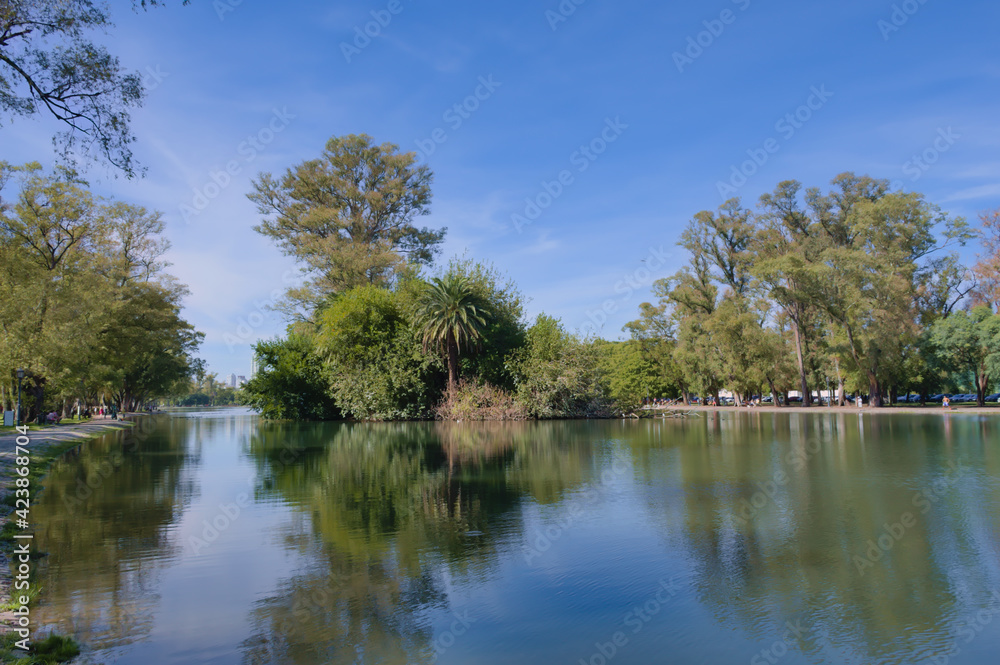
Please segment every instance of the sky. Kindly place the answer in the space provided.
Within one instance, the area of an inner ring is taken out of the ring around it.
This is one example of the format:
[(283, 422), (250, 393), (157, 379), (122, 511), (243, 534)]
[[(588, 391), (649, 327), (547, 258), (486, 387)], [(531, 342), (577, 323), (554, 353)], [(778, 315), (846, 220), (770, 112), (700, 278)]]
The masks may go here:
[[(418, 154), (434, 173), (432, 212), (421, 223), (448, 230), (438, 264), (459, 255), (492, 263), (516, 282), (526, 297), (528, 319), (542, 312), (558, 317), (568, 329), (615, 339), (650, 295), (652, 282), (675, 273), (687, 260), (676, 241), (691, 217), (738, 195), (749, 207), (784, 179), (826, 189), (837, 174), (847, 171), (889, 179), (898, 188), (922, 193), (949, 214), (970, 219), (1000, 204), (1000, 54), (996, 40), (1000, 6), (990, 2), (846, 0), (834, 3), (749, 0), (693, 2), (622, 0), (514, 0), (486, 3), (433, 3), (416, 0), (275, 3), (246, 0), (201, 0), (135, 12), (126, 0), (111, 2), (115, 28), (98, 37), (129, 69), (142, 73), (149, 93), (143, 107), (133, 112), (134, 154), (147, 171), (142, 179), (127, 180), (98, 165), (86, 173), (96, 192), (163, 212), (172, 273), (190, 288), (183, 316), (207, 335), (200, 354), (219, 375), (249, 375), (253, 342), (283, 334), (286, 322), (267, 307), (299, 278), (294, 262), (252, 229), (261, 219), (246, 195), (259, 172), (277, 173), (319, 155), (329, 137), (365, 133)], [(0, 134), (0, 154), (6, 161), (55, 163), (50, 137), (60, 127), (41, 117), (8, 122)]]

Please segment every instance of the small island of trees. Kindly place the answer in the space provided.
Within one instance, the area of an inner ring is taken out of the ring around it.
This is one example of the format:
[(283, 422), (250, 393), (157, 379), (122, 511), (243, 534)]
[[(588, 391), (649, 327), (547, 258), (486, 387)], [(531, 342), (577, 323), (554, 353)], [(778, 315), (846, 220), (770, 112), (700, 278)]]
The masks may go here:
[[(654, 283), (656, 302), (641, 304), (638, 318), (624, 327), (631, 339), (611, 342), (569, 330), (545, 313), (526, 323), (523, 294), (496, 266), (456, 257), (428, 277), (446, 231), (416, 225), (430, 210), (432, 173), (392, 144), (376, 145), (368, 135), (331, 138), (320, 158), (293, 166), (281, 178), (262, 173), (250, 194), (263, 218), (255, 228), (301, 264), (306, 281), (288, 292), (280, 308), (291, 320), (287, 337), (256, 344), (259, 372), (242, 391), (243, 401), (273, 419), (459, 420), (605, 417), (634, 412), (647, 398), (704, 399), (729, 391), (738, 406), (762, 394), (775, 404), (788, 403), (788, 392), (798, 392), (807, 407), (822, 390), (843, 404), (848, 394), (865, 394), (873, 407), (882, 407), (911, 392), (923, 401), (939, 390), (971, 385), (980, 407), (1000, 373), (1000, 212), (983, 214), (981, 230), (946, 214), (918, 193), (891, 191), (887, 181), (845, 172), (833, 180), (827, 193), (786, 180), (750, 209), (737, 198), (695, 216), (680, 237), (690, 260), (677, 274)], [(957, 249), (979, 235), (985, 249), (974, 268), (963, 267)]]

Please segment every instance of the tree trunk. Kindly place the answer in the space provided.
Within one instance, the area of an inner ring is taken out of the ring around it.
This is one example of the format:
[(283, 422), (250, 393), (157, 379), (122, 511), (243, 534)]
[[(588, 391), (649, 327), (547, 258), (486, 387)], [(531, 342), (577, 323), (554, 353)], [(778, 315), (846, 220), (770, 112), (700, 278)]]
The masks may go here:
[(772, 405), (780, 407), (781, 405), (779, 401), (778, 394), (775, 388), (773, 381), (768, 377), (767, 381), (770, 392), (772, 399)]
[(449, 331), (447, 342), (448, 360), (448, 371), (449, 375), (448, 382), (448, 387), (449, 393), (454, 393), (457, 386), (458, 378), (458, 350), (456, 341)]
[(989, 386), (989, 375), (985, 372), (975, 372), (975, 380), (977, 392), (977, 405), (980, 407), (985, 407), (985, 400), (986, 392)]
[(806, 370), (804, 364), (804, 358), (802, 341), (800, 331), (800, 327), (797, 321), (797, 317), (792, 316), (792, 325), (794, 336), (796, 355), (800, 378), (800, 385), (802, 396), (802, 406), (810, 406), (810, 400), (811, 396), (809, 392)]
[(873, 371), (867, 371), (869, 382), (869, 403), (872, 408), (881, 408), (883, 405), (881, 389), (877, 378)]

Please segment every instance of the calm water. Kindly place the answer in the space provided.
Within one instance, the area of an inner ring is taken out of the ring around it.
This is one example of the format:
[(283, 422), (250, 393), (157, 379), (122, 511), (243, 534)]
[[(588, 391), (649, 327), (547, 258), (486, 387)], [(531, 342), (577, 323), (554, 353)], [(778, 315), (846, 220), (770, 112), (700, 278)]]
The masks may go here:
[(1000, 419), (956, 415), (920, 416), (738, 413), (653, 422), (566, 422), (515, 425), (363, 424), (270, 425), (240, 410), (148, 418), (139, 434), (103, 438), (57, 464), (34, 508), (44, 590), (35, 614), (46, 626), (79, 636), (94, 662), (153, 665), (164, 663), (422, 663), (550, 665), (684, 663), (994, 663), (1000, 650)]

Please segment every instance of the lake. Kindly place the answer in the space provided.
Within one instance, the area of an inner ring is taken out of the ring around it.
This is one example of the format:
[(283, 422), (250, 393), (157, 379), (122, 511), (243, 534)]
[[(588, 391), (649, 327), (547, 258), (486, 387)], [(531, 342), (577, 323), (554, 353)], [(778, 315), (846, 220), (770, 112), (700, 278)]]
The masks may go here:
[(1000, 646), (1000, 419), (990, 416), (729, 412), (682, 419), (501, 424), (270, 424), (243, 410), (224, 409), (144, 418), (136, 431), (91, 441), (56, 463), (33, 507), (42, 591), (33, 613), (45, 628), (78, 637), (92, 662), (131, 664), (412, 663), (554, 665), (761, 663), (995, 663)]

